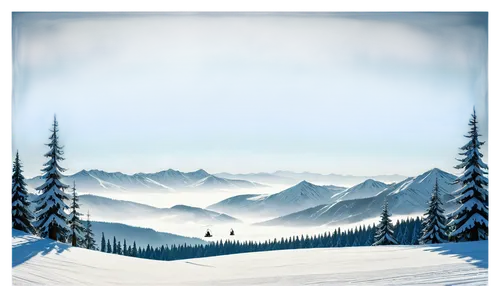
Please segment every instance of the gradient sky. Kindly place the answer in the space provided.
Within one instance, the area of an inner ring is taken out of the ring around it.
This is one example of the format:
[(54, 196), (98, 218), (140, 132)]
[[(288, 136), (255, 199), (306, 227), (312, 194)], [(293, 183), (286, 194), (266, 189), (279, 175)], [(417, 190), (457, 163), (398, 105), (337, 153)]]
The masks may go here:
[[(13, 13), (14, 88), (13, 93), (13, 151), (19, 150), (28, 177), (40, 174), (53, 115), (57, 113), (66, 159), (62, 164), (70, 174), (83, 169), (100, 169), (127, 173), (160, 171), (169, 168), (190, 171), (202, 168), (212, 173), (224, 171), (236, 173), (283, 170), (362, 175), (393, 174), (414, 175), (435, 167), (454, 173), (458, 148), (466, 142), (467, 123), (474, 105), (479, 116), (482, 139), (487, 141), (487, 32), (487, 13), (167, 13), (163, 14), (81, 13)], [(487, 162), (487, 144), (483, 150)]]

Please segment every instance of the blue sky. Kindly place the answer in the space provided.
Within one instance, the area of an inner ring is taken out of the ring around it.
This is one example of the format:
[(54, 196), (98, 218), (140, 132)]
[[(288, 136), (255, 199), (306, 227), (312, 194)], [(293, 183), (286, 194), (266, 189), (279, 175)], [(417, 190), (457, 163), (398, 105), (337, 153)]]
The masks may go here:
[(19, 150), (27, 176), (38, 175), (43, 164), (53, 113), (57, 114), (66, 157), (63, 164), (70, 173), (93, 168), (128, 173), (157, 171), (170, 168), (188, 171), (203, 168), (210, 172), (251, 172), (284, 170), (363, 175), (392, 174), (414, 175), (434, 167), (453, 172), (458, 149), (465, 141), (468, 120), (474, 104), (479, 115), (483, 140), (487, 140), (487, 13), (279, 13), (187, 13), (149, 14), (15, 13), (13, 19), (14, 52), (13, 151)]

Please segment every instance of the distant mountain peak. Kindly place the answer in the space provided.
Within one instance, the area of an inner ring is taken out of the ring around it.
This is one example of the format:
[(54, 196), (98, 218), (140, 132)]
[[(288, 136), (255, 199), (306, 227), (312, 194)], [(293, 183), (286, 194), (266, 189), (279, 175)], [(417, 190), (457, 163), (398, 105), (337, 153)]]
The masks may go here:
[(366, 180), (362, 183), (358, 185), (369, 186), (375, 186), (379, 187), (386, 186), (388, 185), (384, 183), (370, 178)]
[(442, 173), (445, 171), (440, 170), (442, 169), (436, 168), (433, 168), (427, 172), (434, 173)]
[(203, 169), (199, 169), (196, 171), (190, 173), (196, 174), (208, 176), (212, 175), (210, 174)]
[(88, 175), (89, 173), (89, 171), (88, 171), (84, 169), (72, 175), (75, 176)]

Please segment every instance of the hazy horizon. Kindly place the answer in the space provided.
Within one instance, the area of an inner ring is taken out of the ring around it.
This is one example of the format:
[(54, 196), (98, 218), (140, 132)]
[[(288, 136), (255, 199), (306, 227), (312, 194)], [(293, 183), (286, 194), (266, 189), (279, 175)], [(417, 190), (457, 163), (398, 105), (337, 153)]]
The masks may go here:
[[(434, 168), (437, 168), (447, 172), (449, 172), (440, 168), (436, 167), (429, 168), (419, 173), (412, 174), (390, 173), (362, 174), (356, 174), (358, 175), (350, 174), (337, 173), (331, 172), (332, 173), (327, 173), (304, 171), (278, 170), (271, 171), (267, 172), (248, 172), (244, 173), (224, 171), (216, 172), (211, 172), (204, 168), (190, 169), (185, 170), (181, 169), (172, 168), (168, 167), (168, 168), (149, 171), (147, 172), (142, 171), (132, 172), (124, 172), (117, 170), (113, 170), (94, 168), (89, 168), (77, 170), (66, 170), (62, 175), (70, 176), (78, 173), (82, 171), (89, 171), (93, 170), (98, 171), (102, 171), (108, 173), (121, 173), (127, 175), (131, 175), (143, 173), (147, 174), (158, 173), (164, 171), (171, 170), (178, 171), (184, 173), (194, 172), (202, 170), (212, 175), (220, 174), (241, 175), (275, 174), (281, 172), (288, 172), (296, 174), (310, 174), (326, 176), (331, 175), (361, 177), (393, 176), (412, 177), (431, 170)], [(25, 176), (27, 179), (43, 175), (41, 171), (39, 174), (32, 176)], [(457, 172), (452, 172), (453, 174)], [(15, 152), (14, 155), (15, 158)]]
[[(453, 174), (459, 147), (466, 143), (467, 124), (474, 105), (478, 114), (481, 139), (488, 141), (488, 98), (487, 77), (488, 13), (18, 13), (13, 16), (13, 107), (12, 111), (13, 153), (19, 150), (26, 177), (40, 176), (53, 115), (57, 115), (66, 160), (61, 163), (69, 175), (84, 169), (97, 169), (128, 174), (156, 172), (170, 168), (186, 172), (203, 169), (210, 173), (271, 173), (278, 170), (361, 176), (392, 175), (414, 176), (436, 167)], [(481, 149), (488, 162), (488, 144)]]

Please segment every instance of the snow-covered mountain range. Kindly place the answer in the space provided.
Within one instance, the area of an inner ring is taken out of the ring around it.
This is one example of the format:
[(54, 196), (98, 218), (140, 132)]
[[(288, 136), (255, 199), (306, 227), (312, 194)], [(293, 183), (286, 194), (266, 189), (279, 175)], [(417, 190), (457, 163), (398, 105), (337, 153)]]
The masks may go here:
[[(447, 211), (453, 210), (456, 206), (451, 193), (461, 187), (454, 183), (456, 176), (435, 168), (415, 177), (408, 178), (398, 183), (389, 185), (385, 189), (379, 190), (384, 186), (375, 182), (368, 182), (366, 190), (374, 194), (378, 192), (375, 196), (369, 197), (343, 200), (341, 193), (338, 200), (332, 203), (328, 203), (320, 205), (261, 223), (258, 225), (288, 225), (292, 226), (303, 225), (315, 225), (349, 223), (354, 223), (369, 218), (375, 217), (379, 215), (384, 201), (387, 198), (389, 205), (389, 209), (391, 213), (404, 215), (414, 213), (424, 213), (434, 185), (437, 179), (439, 185), (441, 198)], [(345, 197), (349, 198), (349, 190), (354, 194), (358, 194), (365, 193), (358, 190), (358, 185), (345, 191)]]
[[(71, 185), (75, 181), (79, 192), (86, 192), (104, 190), (117, 190), (124, 191), (138, 189), (142, 190), (147, 189), (151, 190), (172, 191), (176, 189), (225, 189), (246, 188), (265, 187), (264, 185), (244, 180), (237, 180), (221, 178), (208, 173), (202, 169), (192, 172), (182, 172), (171, 169), (154, 173), (138, 173), (131, 175), (124, 174), (120, 172), (107, 172), (99, 170), (83, 170), (77, 173), (62, 178), (62, 182)], [(31, 188), (35, 188), (43, 183), (41, 176), (38, 176), (25, 181)]]
[[(89, 210), (92, 220), (112, 222), (134, 221), (138, 222), (152, 220), (159, 220), (165, 224), (182, 224), (187, 223), (210, 224), (239, 223), (239, 220), (226, 214), (200, 208), (183, 205), (176, 205), (170, 208), (157, 208), (149, 205), (137, 203), (131, 201), (117, 200), (95, 195), (79, 195), (80, 212), (86, 214)], [(30, 194), (30, 201), (35, 201), (37, 195)], [(31, 204), (30, 207), (33, 213), (35, 204)]]
[(242, 174), (220, 173), (214, 174), (217, 176), (222, 178), (233, 179), (247, 180), (264, 183), (265, 184), (296, 184), (304, 180), (319, 185), (332, 184), (342, 186), (353, 186), (369, 179), (380, 181), (386, 183), (391, 183), (398, 182), (408, 177), (396, 174), (392, 175), (362, 176), (329, 174), (322, 174), (307, 172), (276, 171), (272, 173), (252, 173)]
[(139, 220), (146, 219), (158, 219), (165, 223), (180, 224), (192, 222), (193, 223), (206, 224), (229, 223), (236, 223), (240, 221), (235, 218), (225, 214), (209, 210), (183, 205), (177, 205), (170, 208), (158, 208), (151, 206), (137, 203), (129, 201), (117, 200), (107, 198), (93, 195), (80, 195), (81, 210), (89, 210), (93, 218), (97, 218), (104, 221), (115, 221), (117, 222), (129, 219)]
[(336, 195), (346, 190), (346, 188), (334, 186), (320, 186), (312, 184), (306, 181), (302, 181), (296, 185), (275, 194), (267, 195), (240, 195), (229, 198), (207, 207), (209, 209), (235, 215), (252, 215), (256, 216), (260, 215), (271, 216), (282, 215), (291, 213), (320, 204), (331, 202)]

